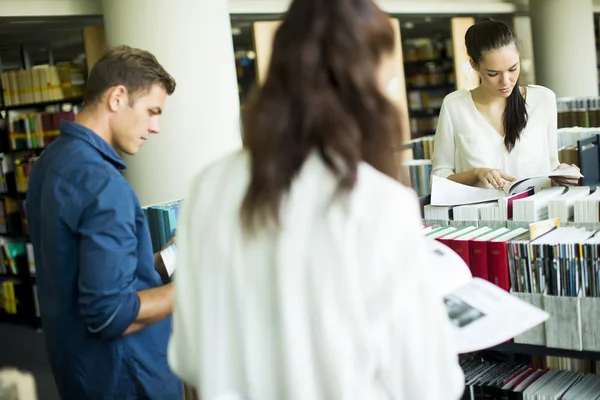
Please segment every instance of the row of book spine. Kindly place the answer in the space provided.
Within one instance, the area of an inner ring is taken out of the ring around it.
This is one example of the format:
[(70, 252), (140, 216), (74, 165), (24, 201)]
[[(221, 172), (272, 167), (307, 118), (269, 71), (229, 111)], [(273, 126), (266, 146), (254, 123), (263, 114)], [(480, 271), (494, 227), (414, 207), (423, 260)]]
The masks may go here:
[(10, 150), (21, 150), (45, 148), (57, 138), (60, 132), (60, 126), (63, 121), (74, 121), (76, 116), (76, 110), (70, 111), (46, 112), (26, 113), (22, 113), (15, 115), (9, 115), (9, 119), (8, 123)]
[(52, 101), (57, 101), (69, 98), (82, 96), (85, 86), (85, 71), (82, 65), (65, 62), (54, 66), (46, 65), (36, 66), (30, 69), (26, 69), (6, 71), (1, 74), (1, 80), (4, 103), (4, 106), (14, 106)]

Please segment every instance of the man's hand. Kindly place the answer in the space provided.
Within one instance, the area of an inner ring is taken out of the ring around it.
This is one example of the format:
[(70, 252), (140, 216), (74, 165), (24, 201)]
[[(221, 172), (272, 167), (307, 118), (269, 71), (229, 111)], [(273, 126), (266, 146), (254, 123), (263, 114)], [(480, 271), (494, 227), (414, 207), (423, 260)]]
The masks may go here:
[[(566, 187), (573, 186), (577, 186), (580, 178), (576, 177), (551, 177), (553, 186), (562, 186)], [(574, 164), (567, 164), (561, 163), (555, 170), (557, 170), (574, 167), (579, 171), (580, 169)]]
[(176, 242), (176, 238), (174, 235), (169, 241), (160, 251), (154, 254), (154, 259), (155, 267), (157, 271), (161, 277), (163, 282), (166, 283), (170, 282), (170, 278), (163, 260), (160, 253), (162, 251)]
[(475, 174), (480, 182), (487, 186), (490, 185), (495, 189), (499, 189), (503, 188), (506, 183), (509, 182), (515, 181), (515, 178), (510, 176), (504, 172), (497, 169), (480, 168), (475, 170)]

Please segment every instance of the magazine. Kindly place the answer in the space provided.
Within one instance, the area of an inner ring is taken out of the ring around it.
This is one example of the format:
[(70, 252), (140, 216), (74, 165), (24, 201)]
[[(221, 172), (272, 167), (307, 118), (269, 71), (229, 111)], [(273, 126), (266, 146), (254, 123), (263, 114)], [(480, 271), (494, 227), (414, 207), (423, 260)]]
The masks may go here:
[(431, 276), (435, 276), (434, 289), (443, 297), (447, 312), (455, 331), (458, 352), (462, 354), (486, 349), (510, 340), (544, 322), (550, 317), (548, 313), (521, 300), (508, 292), (489, 282), (479, 278), (473, 278), (468, 267), (461, 257), (448, 247), (436, 240), (425, 238), (430, 259), (430, 266), (433, 270)]

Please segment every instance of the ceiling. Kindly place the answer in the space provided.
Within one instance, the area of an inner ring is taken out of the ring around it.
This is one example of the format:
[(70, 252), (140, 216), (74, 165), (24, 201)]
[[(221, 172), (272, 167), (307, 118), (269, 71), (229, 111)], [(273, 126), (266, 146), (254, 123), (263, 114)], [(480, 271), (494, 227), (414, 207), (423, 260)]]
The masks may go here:
[[(54, 61), (68, 60), (81, 56), (84, 52), (82, 30), (84, 26), (98, 26), (104, 23), (101, 15), (92, 15), (41, 17), (37, 16), (21, 17), (3, 17), (0, 10), (0, 64), (5, 69), (19, 68), (22, 64), (22, 49), (25, 49), (32, 64), (44, 64), (49, 62), (49, 48)], [(449, 36), (448, 14), (432, 14), (428, 16), (412, 12), (401, 16), (403, 38), (430, 36), (434, 34)], [(234, 33), (234, 45), (238, 48), (250, 48), (252, 44), (251, 25), (252, 21), (264, 19), (273, 19), (277, 14), (256, 14), (250, 15), (232, 14), (232, 26)], [(394, 9), (403, 9), (411, 5), (421, 5), (429, 3), (456, 5), (491, 3), (489, 4), (509, 3), (517, 5), (520, 10), (527, 6), (528, 0), (463, 0), (377, 0), (383, 8), (392, 4)], [(99, 0), (0, 0), (0, 9), (5, 5), (17, 1), (25, 8), (25, 3), (48, 4), (52, 1), (54, 3), (90, 2)], [(229, 0), (230, 7), (263, 3), (268, 1), (244, 0)], [(504, 16), (485, 13), (485, 16), (493, 16), (500, 19)], [(279, 3), (286, 0), (268, 0), (273, 3)], [(600, 0), (593, 1), (600, 7)], [(203, 1), (216, 1), (214, 0), (199, 0)]]
[[(20, 68), (23, 62), (22, 53), (25, 49), (32, 65), (49, 63), (49, 49), (55, 62), (69, 60), (79, 57), (84, 53), (84, 49), (82, 31), (85, 26), (101, 26), (103, 22), (102, 16), (75, 16), (73, 17), (38, 17), (0, 18), (0, 61), (3, 69), (11, 69)], [(273, 15), (256, 15), (251, 17), (247, 16), (237, 16), (232, 19), (232, 30), (235, 34), (233, 37), (235, 46), (242, 49), (252, 46), (251, 25), (253, 21), (263, 19), (272, 19)]]

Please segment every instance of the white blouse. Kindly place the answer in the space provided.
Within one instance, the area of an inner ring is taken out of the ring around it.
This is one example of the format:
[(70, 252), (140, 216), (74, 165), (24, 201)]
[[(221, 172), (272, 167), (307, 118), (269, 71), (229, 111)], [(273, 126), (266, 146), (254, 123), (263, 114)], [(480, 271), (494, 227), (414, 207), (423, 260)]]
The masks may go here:
[(432, 400), (459, 399), (464, 387), (464, 378), (458, 362), (453, 332), (441, 298), (434, 291), (428, 275), (424, 237), (420, 233), (420, 215), (417, 198), (413, 192), (365, 164), (359, 165), (357, 185), (347, 198), (331, 201), (338, 182), (315, 154), (306, 161), (281, 207), (280, 229), (249, 238), (244, 236), (240, 226), (240, 208), (249, 180), (249, 155), (241, 151), (208, 168), (195, 181), (184, 203), (178, 229), (179, 260), (175, 280), (174, 327), (168, 351), (170, 365), (175, 373), (198, 390), (202, 399), (297, 400), (362, 400), (407, 399)]
[(546, 173), (555, 169), (559, 164), (557, 146), (557, 117), (556, 96), (550, 89), (535, 85), (527, 85), (526, 106), (528, 113), (528, 121), (513, 149), (509, 154), (504, 144), (504, 139), (484, 118), (476, 108), (469, 90), (459, 90), (446, 96), (442, 104), (435, 136), (432, 174), (445, 178), (453, 174), (465, 172), (477, 168), (486, 168), (499, 169), (518, 179), (524, 177)]

